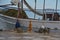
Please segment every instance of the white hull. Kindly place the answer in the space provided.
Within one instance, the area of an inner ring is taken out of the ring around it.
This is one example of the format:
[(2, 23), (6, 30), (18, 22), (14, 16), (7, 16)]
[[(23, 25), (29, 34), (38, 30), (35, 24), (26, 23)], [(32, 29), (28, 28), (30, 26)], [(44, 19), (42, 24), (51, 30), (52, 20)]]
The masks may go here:
[[(35, 28), (40, 28), (43, 24), (45, 27), (54, 28), (57, 27), (60, 28), (60, 21), (42, 21), (42, 20), (39, 21), (39, 20), (32, 20), (32, 27), (35, 27)], [(16, 18), (10, 17), (9, 16), (5, 16), (5, 15), (0, 14), (0, 19), (2, 23), (0, 24), (1, 26), (0, 27), (2, 27), (3, 26), (5, 30), (5, 27), (8, 28), (12, 27), (12, 29), (15, 27), (15, 23), (16, 23)], [(19, 21), (21, 26), (24, 26), (24, 27), (29, 27), (29, 21), (30, 21), (30, 19), (19, 19)], [(1, 24), (2, 24), (2, 25)]]

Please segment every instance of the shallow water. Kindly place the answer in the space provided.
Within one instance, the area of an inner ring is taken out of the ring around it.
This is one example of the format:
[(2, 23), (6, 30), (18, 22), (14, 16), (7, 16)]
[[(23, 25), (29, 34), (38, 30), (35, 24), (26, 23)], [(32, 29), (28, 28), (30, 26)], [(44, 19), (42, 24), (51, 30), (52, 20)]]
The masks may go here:
[[(0, 32), (0, 40), (60, 40), (60, 35), (52, 35), (51, 33), (50, 35), (39, 34), (39, 33), (16, 33), (16, 32)], [(52, 35), (52, 36), (51, 35)]]

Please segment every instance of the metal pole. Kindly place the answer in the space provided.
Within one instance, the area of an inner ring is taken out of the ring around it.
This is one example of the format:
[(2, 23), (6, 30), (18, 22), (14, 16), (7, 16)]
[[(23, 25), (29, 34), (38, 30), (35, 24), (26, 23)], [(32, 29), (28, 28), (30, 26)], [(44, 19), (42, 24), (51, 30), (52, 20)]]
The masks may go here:
[(23, 11), (23, 0), (21, 0), (21, 14)]
[[(45, 9), (45, 0), (44, 0), (43, 5), (43, 20), (45, 20), (45, 11), (44, 13)], [(42, 24), (43, 28), (45, 24), (44, 25), (44, 21)]]
[(45, 16), (44, 18), (45, 15), (45, 11), (44, 13), (45, 9), (45, 0), (44, 0), (43, 5), (43, 20), (45, 20)]
[(19, 30), (17, 32), (20, 30), (18, 29), (20, 26), (19, 19), (18, 19), (20, 15), (20, 2), (18, 2), (18, 11), (17, 18), (15, 26), (16, 30)]
[(54, 16), (54, 9), (53, 9), (52, 20), (53, 22)]
[(18, 2), (18, 9), (17, 20), (18, 20), (20, 12), (20, 2)]
[(56, 14), (57, 12), (58, 0), (56, 0)]
[[(35, 1), (35, 12), (36, 10), (36, 0)], [(34, 20), (36, 18), (36, 14), (34, 14)]]

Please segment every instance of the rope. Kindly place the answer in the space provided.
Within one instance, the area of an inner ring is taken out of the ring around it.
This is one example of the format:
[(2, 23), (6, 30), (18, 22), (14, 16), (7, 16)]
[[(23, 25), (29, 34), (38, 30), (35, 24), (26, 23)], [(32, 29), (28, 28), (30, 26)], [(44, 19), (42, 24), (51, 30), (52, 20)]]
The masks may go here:
[(24, 0), (24, 4), (33, 12), (38, 15), (42, 16), (44, 15), (34, 10), (26, 1), (27, 0)]

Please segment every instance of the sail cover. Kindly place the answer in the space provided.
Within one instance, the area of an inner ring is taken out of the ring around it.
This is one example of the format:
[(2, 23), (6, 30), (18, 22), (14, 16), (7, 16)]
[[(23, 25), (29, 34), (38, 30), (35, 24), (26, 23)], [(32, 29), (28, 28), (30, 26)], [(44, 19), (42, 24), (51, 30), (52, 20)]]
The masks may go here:
[(11, 0), (11, 3), (15, 5), (18, 5), (18, 2), (20, 2), (20, 0)]

